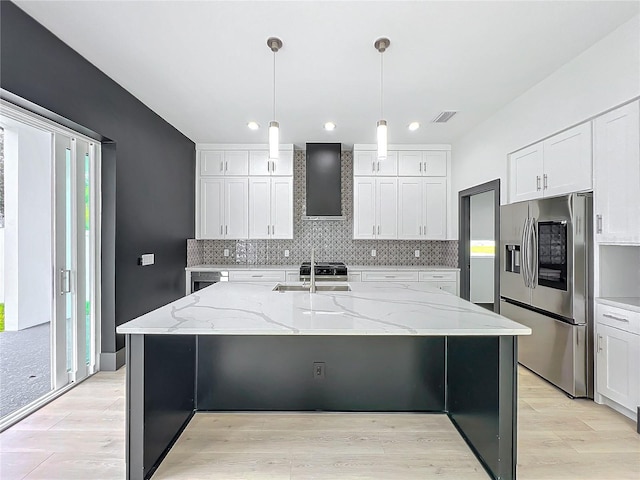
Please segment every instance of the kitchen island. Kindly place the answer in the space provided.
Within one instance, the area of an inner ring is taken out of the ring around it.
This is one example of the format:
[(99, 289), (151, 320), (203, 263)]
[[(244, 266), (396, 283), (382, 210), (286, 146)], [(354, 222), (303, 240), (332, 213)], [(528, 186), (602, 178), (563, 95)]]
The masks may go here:
[(419, 283), (352, 283), (313, 293), (298, 291), (277, 292), (271, 283), (218, 283), (176, 301), (118, 327), (117, 331), (127, 335), (127, 479), (149, 478), (196, 411), (352, 411), (446, 413), (492, 478), (515, 479), (516, 449), (516, 386), (517, 336), (530, 334), (530, 329), (445, 292)]

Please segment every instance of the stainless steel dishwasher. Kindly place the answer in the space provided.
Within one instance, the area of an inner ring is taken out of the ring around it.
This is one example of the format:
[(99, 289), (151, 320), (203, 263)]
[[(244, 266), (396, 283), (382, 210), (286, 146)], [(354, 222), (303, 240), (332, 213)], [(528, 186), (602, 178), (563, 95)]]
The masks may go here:
[(227, 282), (229, 279), (229, 271), (219, 270), (221, 271), (195, 271), (191, 272), (191, 288), (190, 292), (192, 293), (202, 289), (215, 283), (222, 282)]

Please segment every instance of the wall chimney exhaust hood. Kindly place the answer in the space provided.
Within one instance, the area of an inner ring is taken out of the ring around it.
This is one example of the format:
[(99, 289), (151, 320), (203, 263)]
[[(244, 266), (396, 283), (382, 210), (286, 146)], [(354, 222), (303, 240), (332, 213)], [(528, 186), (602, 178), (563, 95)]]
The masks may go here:
[(343, 220), (341, 201), (341, 143), (306, 143), (306, 215), (301, 218), (304, 220)]

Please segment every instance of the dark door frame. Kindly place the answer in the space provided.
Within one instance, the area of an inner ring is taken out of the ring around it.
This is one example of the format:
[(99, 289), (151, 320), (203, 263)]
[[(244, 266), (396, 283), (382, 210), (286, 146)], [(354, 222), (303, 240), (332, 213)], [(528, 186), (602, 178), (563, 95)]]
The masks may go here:
[(500, 306), (500, 257), (499, 253), (500, 237), (500, 178), (481, 184), (459, 192), (459, 241), (458, 258), (460, 269), (460, 295), (462, 299), (470, 300), (470, 197), (474, 195), (490, 191), (494, 191), (494, 235), (496, 248), (494, 260), (494, 311), (499, 314)]

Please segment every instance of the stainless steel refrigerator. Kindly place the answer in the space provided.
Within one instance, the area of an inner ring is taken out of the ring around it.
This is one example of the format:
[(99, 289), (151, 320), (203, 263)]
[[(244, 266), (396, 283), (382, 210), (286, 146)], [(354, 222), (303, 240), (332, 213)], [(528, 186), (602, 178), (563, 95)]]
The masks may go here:
[(586, 193), (511, 204), (501, 207), (500, 244), (501, 266), (500, 282), (501, 314), (531, 328), (533, 335), (519, 337), (518, 358), (519, 362), (574, 397), (593, 397), (593, 310), (592, 194)]

